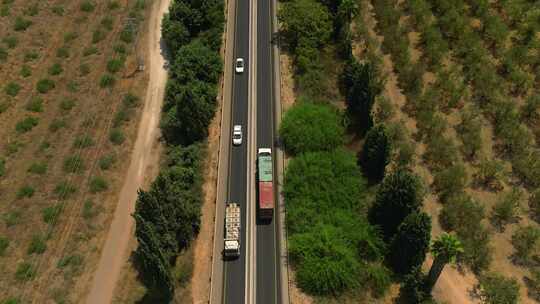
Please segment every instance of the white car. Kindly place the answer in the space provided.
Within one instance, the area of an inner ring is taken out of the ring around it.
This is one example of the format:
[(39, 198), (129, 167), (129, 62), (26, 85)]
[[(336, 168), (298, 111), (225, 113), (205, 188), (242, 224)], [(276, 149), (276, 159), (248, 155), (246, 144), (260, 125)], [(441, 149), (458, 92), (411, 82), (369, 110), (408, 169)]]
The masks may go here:
[(244, 71), (244, 62), (243, 58), (237, 58), (236, 61), (235, 65), (235, 69), (237, 73), (243, 73)]
[(242, 126), (240, 125), (234, 125), (233, 130), (233, 134), (232, 138), (233, 142), (233, 145), (237, 146), (242, 144)]

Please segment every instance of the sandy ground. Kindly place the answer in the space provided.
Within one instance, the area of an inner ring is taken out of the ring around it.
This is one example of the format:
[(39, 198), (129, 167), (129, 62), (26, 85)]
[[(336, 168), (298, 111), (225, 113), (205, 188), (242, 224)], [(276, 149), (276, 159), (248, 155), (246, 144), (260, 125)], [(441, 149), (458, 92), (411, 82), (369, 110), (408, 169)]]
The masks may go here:
[(114, 289), (122, 268), (127, 258), (128, 243), (133, 234), (133, 221), (131, 214), (133, 213), (138, 190), (144, 182), (146, 170), (153, 164), (157, 163), (159, 154), (155, 153), (154, 148), (158, 133), (158, 126), (167, 75), (165, 68), (165, 60), (162, 53), (161, 32), (161, 20), (169, 5), (170, 0), (155, 1), (149, 24), (149, 55), (146, 63), (149, 73), (149, 83), (134, 150), (131, 156), (131, 162), (120, 194), (118, 203), (102, 254), (94, 276), (90, 291), (86, 299), (86, 303), (111, 303)]

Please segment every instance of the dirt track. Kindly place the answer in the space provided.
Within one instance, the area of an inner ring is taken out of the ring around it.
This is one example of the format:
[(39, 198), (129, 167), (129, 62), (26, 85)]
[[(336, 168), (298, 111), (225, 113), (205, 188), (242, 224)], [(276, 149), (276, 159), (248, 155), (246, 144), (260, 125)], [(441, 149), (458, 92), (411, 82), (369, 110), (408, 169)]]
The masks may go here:
[(138, 190), (143, 184), (147, 170), (150, 166), (158, 163), (158, 156), (154, 149), (158, 134), (158, 127), (167, 76), (165, 65), (165, 60), (162, 53), (161, 28), (161, 21), (162, 17), (169, 7), (170, 0), (154, 1), (148, 27), (148, 55), (145, 62), (149, 75), (149, 83), (135, 145), (131, 155), (131, 162), (122, 187), (112, 223), (93, 279), (89, 294), (86, 299), (86, 303), (111, 303), (115, 286), (120, 274), (121, 269), (128, 257), (127, 253), (128, 243), (133, 234), (133, 221), (131, 214), (133, 213)]

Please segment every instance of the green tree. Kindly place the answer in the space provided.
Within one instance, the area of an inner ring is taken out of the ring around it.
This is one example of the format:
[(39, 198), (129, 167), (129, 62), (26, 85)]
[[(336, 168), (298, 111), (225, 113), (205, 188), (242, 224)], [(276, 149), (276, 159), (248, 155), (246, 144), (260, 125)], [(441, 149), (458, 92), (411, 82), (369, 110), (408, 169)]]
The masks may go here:
[(533, 226), (525, 226), (517, 229), (512, 236), (511, 240), (514, 247), (516, 251), (514, 255), (515, 259), (519, 263), (527, 264), (534, 258), (540, 257), (538, 254), (540, 251), (540, 228)]
[(427, 303), (431, 300), (431, 296), (430, 292), (426, 288), (426, 275), (421, 271), (421, 267), (414, 267), (404, 278), (403, 283), (400, 289), (400, 298), (406, 301), (405, 303), (416, 303), (421, 304)]
[(408, 215), (414, 212), (418, 212), (422, 205), (423, 195), (419, 178), (408, 170), (400, 168), (384, 178), (377, 192), (374, 204), (370, 211), (370, 221), (374, 224), (380, 227), (386, 240), (390, 240), (396, 232), (399, 226)]
[(388, 164), (390, 159), (391, 145), (387, 130), (383, 124), (379, 124), (368, 131), (362, 152), (360, 158), (363, 166), (368, 176), (377, 180), (380, 180), (384, 177), (385, 169)]
[(368, 63), (360, 63), (356, 60), (352, 58), (346, 65), (342, 76), (342, 80), (345, 91), (347, 107), (347, 114), (351, 117), (351, 121), (357, 125), (358, 131), (363, 132), (367, 131), (373, 125), (372, 108), (374, 104), (376, 96), (382, 92), (383, 82), (378, 76), (377, 72), (372, 64)]
[(449, 263), (453, 263), (459, 254), (463, 253), (463, 248), (458, 238), (453, 235), (443, 233), (433, 242), (432, 246), (431, 251), (434, 257), (435, 258), (431, 267), (426, 281), (427, 283), (427, 290), (431, 291), (436, 283), (445, 266)]
[(482, 297), (487, 304), (515, 304), (519, 302), (519, 291), (520, 287), (516, 279), (512, 278), (507, 278), (499, 274), (494, 273), (490, 273), (480, 277), (480, 292)]
[(503, 231), (506, 225), (511, 222), (516, 220), (516, 216), (517, 217), (520, 210), (521, 203), (523, 199), (523, 192), (519, 188), (515, 188), (515, 187), (500, 197), (493, 207), (491, 217), (492, 222), (499, 230)]
[(306, 152), (327, 151), (331, 151), (343, 144), (344, 129), (341, 123), (341, 118), (338, 111), (329, 106), (306, 103), (297, 104), (285, 113), (279, 132), (286, 150), (289, 154), (294, 155)]
[(389, 253), (389, 259), (394, 271), (400, 274), (408, 274), (413, 268), (421, 266), (429, 249), (431, 236), (431, 217), (427, 214), (423, 212), (414, 212), (407, 216), (400, 225), (396, 234), (392, 240)]
[(281, 24), (281, 30), (287, 39), (293, 51), (297, 48), (301, 39), (305, 40), (306, 44), (313, 48), (318, 48), (324, 45), (330, 39), (332, 32), (332, 24), (331, 17), (327, 8), (318, 2), (313, 0), (294, 0), (283, 3), (278, 14), (278, 18)]
[[(531, 212), (532, 216), (535, 221), (540, 222), (540, 188), (539, 188), (535, 190), (534, 190), (529, 199), (529, 208)], [(1, 159), (0, 161), (0, 171), (1, 169)]]
[(219, 54), (208, 47), (199, 40), (195, 40), (189, 44), (182, 46), (178, 51), (170, 70), (170, 77), (182, 84), (186, 84), (191, 82), (198, 81), (213, 83), (217, 83), (222, 71), (222, 62)]
[(446, 202), (451, 196), (456, 195), (460, 195), (464, 190), (468, 183), (468, 178), (466, 170), (464, 165), (460, 163), (447, 168), (443, 170), (436, 173), (434, 180), (435, 187), (439, 193), (439, 196), (442, 202)]

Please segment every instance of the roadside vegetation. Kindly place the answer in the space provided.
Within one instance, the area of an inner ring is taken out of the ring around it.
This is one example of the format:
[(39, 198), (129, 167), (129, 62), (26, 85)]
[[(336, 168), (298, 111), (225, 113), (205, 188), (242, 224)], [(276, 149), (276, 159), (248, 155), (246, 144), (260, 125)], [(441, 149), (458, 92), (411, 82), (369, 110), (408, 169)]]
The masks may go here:
[[(191, 261), (186, 261), (183, 255), (187, 254), (191, 242), (199, 232), (201, 209), (203, 195), (201, 187), (203, 176), (202, 162), (205, 158), (206, 139), (210, 122), (214, 116), (217, 105), (218, 82), (222, 71), (222, 61), (219, 53), (224, 27), (224, 3), (220, 0), (203, 3), (173, 0), (168, 13), (163, 20), (162, 32), (170, 57), (171, 65), (161, 121), (161, 127), (166, 146), (165, 160), (158, 176), (148, 191), (140, 191), (136, 205), (135, 217), (138, 246), (135, 252), (135, 265), (147, 290), (142, 301), (165, 303), (173, 302), (176, 287), (184, 287), (190, 276)], [(196, 21), (192, 18), (193, 14), (201, 17)]]

